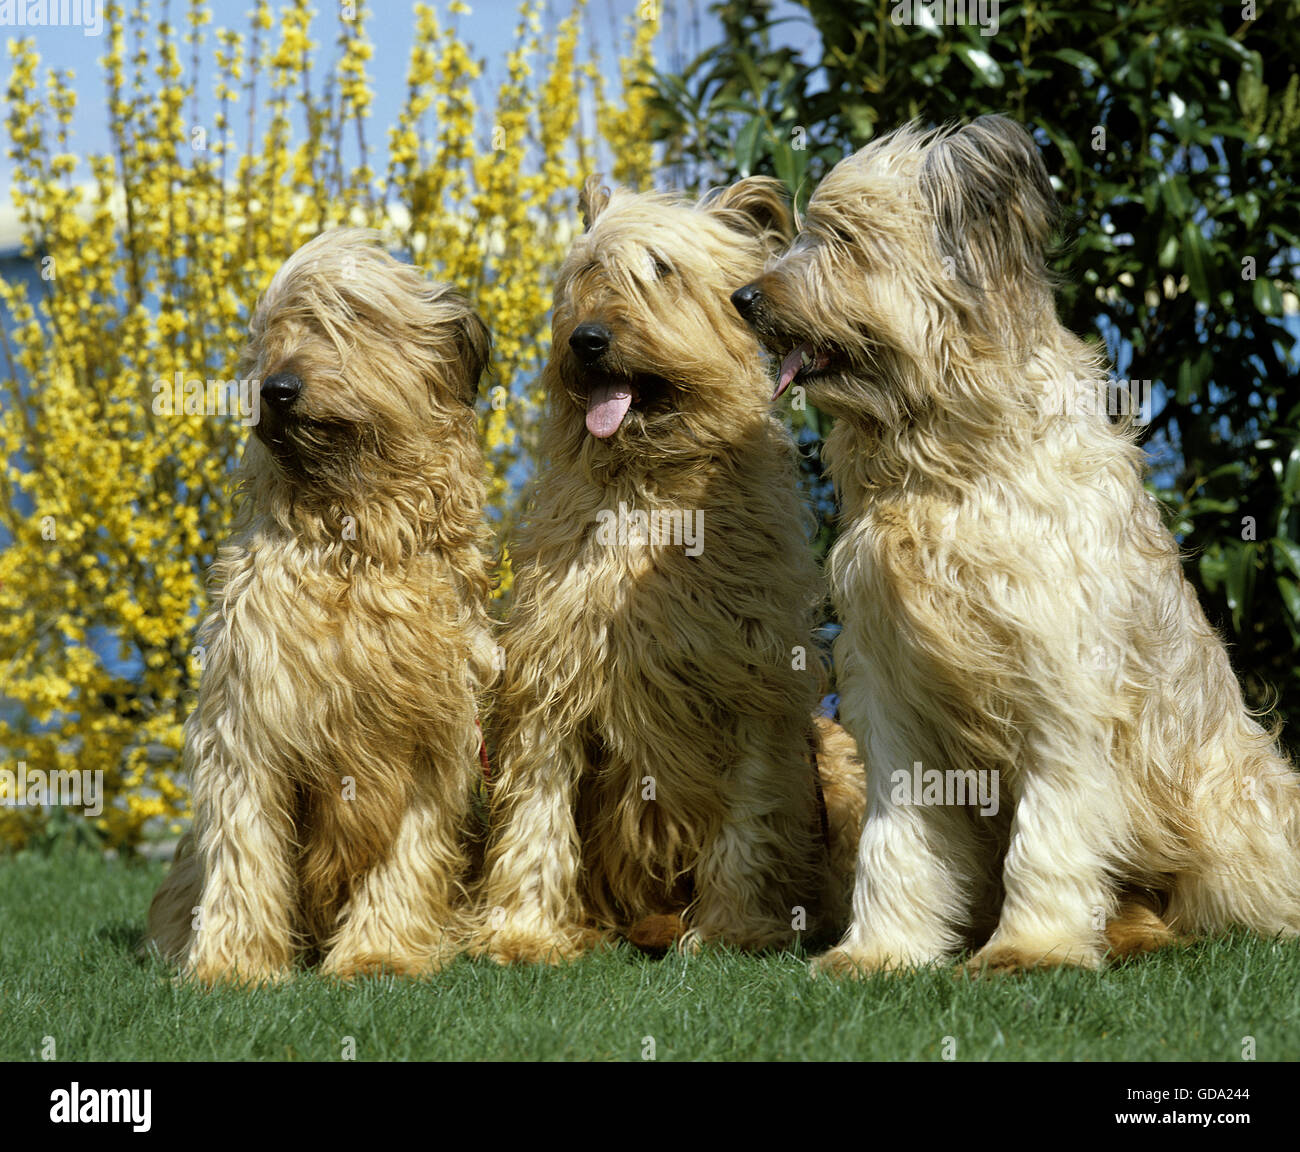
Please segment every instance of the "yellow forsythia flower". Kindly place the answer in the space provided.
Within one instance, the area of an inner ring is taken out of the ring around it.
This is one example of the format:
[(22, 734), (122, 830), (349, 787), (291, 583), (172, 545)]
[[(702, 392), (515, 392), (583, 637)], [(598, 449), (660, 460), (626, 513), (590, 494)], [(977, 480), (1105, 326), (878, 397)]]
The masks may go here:
[[(596, 94), (593, 68), (579, 64), (582, 0), (552, 27), (544, 29), (542, 0), (525, 0), (491, 108), (480, 108), (474, 93), (484, 69), (462, 32), (472, 10), (461, 2), (415, 7), (405, 100), (395, 123), (376, 139), (366, 13), (361, 2), (340, 7), (336, 27), (314, 31), (310, 0), (257, 1), (245, 30), (215, 29), (203, 0), (189, 0), (181, 29), (153, 20), (147, 5), (108, 4), (102, 76), (92, 78), (84, 99), (106, 98), (113, 144), (102, 154), (77, 158), (72, 132), (79, 97), (69, 73), (45, 75), (32, 40), (10, 42), (7, 127), (15, 167), (12, 192), (38, 287), (0, 280), (0, 306), (9, 320), (0, 348), (0, 670), (0, 696), (17, 705), (0, 717), (0, 768), (103, 772), (106, 806), (94, 823), (110, 845), (130, 849), (151, 829), (174, 834), (189, 811), (185, 782), (178, 776), (183, 730), (202, 668), (192, 633), (206, 606), (204, 576), (228, 530), (232, 504), (229, 479), (248, 431), (237, 415), (175, 409), (176, 382), (233, 380), (251, 306), (285, 256), (319, 231), (346, 221), (376, 227), (432, 275), (455, 283), (475, 301), (496, 338), (496, 365), (481, 406), (481, 435), (491, 477), (489, 514), (507, 539), (520, 495), (506, 476), (535, 446), (539, 372), (549, 352), (550, 289), (576, 218), (576, 188), (597, 167), (628, 183), (648, 185), (652, 164), (642, 80), (651, 64), (655, 19), (639, 19), (620, 70), (625, 90), (617, 101)], [(47, 810), (0, 805), (0, 844), (19, 846), (41, 829)], [(612, 157), (582, 135), (579, 108), (586, 93)], [(338, 57), (323, 76), (316, 45), (333, 40)], [(512, 577), (504, 558), (496, 595), (508, 599)]]

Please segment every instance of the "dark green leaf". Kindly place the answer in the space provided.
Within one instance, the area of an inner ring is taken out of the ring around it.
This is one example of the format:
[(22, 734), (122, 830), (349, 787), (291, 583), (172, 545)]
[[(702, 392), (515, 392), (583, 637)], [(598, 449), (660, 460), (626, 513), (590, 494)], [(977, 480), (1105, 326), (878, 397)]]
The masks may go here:
[(1094, 77), (1100, 74), (1100, 68), (1095, 60), (1084, 53), (1071, 48), (1063, 48), (1047, 54), (1050, 58), (1061, 60), (1083, 72), (1091, 73)]
[(742, 178), (751, 175), (754, 169), (754, 161), (758, 146), (759, 136), (764, 126), (761, 116), (755, 116), (738, 131), (735, 146), (735, 165)]
[(1265, 274), (1254, 281), (1252, 288), (1252, 294), (1255, 306), (1261, 314), (1268, 316), (1280, 316), (1283, 311), (1283, 297), (1275, 282)]
[(958, 44), (953, 47), (954, 52), (983, 83), (991, 87), (1001, 87), (1004, 81), (1003, 70), (985, 48), (973, 48), (965, 44)]
[(1243, 622), (1250, 614), (1256, 571), (1255, 561), (1256, 545), (1254, 541), (1230, 541), (1225, 550), (1226, 561), (1224, 587), (1227, 602), (1232, 614), (1233, 628), (1239, 635), (1242, 631)]
[(1189, 220), (1183, 229), (1182, 240), (1183, 265), (1193, 295), (1200, 301), (1209, 302), (1212, 296), (1210, 274), (1211, 256), (1209, 246), (1198, 225)]
[(1289, 571), (1300, 580), (1300, 544), (1292, 540), (1274, 537), (1271, 541), (1275, 571), (1280, 572)]

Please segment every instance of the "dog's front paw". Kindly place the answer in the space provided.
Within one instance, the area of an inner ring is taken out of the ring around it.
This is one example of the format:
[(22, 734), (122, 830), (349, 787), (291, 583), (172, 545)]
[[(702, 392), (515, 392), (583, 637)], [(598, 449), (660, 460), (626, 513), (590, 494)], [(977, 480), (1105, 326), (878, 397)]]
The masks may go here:
[(914, 967), (892, 954), (875, 949), (844, 945), (840, 945), (813, 959), (810, 965), (811, 975), (815, 977), (845, 978), (856, 979), (883, 973), (898, 973)]
[(293, 977), (292, 966), (250, 963), (229, 963), (220, 960), (200, 959), (188, 964), (178, 977), (181, 982), (192, 982), (208, 988), (223, 986), (258, 986), (285, 983)]
[(572, 961), (599, 944), (605, 937), (594, 930), (579, 929), (545, 934), (503, 929), (492, 933), (478, 952), (503, 965), (520, 964), (542, 964), (557, 965)]
[(990, 942), (976, 952), (960, 969), (974, 976), (1011, 975), (1034, 969), (1045, 969), (1066, 966), (1089, 968), (1100, 968), (1104, 961), (1103, 953), (1097, 945), (1087, 942), (1063, 943), (1047, 945), (1039, 944), (996, 943)]
[(320, 975), (349, 982), (358, 977), (373, 975), (389, 975), (417, 979), (429, 976), (443, 967), (447, 960), (446, 956), (431, 952), (423, 955), (400, 955), (377, 953), (342, 955), (331, 953), (320, 967)]

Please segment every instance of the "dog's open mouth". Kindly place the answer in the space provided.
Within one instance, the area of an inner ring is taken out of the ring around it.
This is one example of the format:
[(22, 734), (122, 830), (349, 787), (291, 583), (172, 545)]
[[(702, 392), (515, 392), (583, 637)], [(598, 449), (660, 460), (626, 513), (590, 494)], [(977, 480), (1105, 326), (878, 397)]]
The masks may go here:
[(817, 349), (810, 340), (799, 344), (785, 355), (781, 363), (778, 379), (772, 400), (779, 398), (796, 379), (805, 380), (822, 373), (831, 366), (833, 358), (829, 351)]
[(586, 426), (591, 435), (603, 440), (611, 437), (623, 426), (629, 413), (633, 408), (649, 410), (659, 407), (668, 400), (669, 388), (667, 381), (655, 376), (632, 376), (592, 375), (586, 403)]
[(633, 381), (620, 378), (606, 377), (592, 382), (587, 404), (586, 426), (590, 434), (604, 440), (613, 435), (621, 425), (633, 402), (639, 399), (639, 390)]

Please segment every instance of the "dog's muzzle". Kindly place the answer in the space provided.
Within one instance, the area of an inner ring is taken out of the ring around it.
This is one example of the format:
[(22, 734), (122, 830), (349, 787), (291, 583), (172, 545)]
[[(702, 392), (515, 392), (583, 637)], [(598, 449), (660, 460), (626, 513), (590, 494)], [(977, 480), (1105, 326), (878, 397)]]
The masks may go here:
[(283, 413), (292, 405), (302, 390), (302, 380), (291, 372), (280, 372), (272, 375), (263, 382), (260, 393), (263, 401), (275, 412)]
[(736, 290), (730, 297), (732, 304), (743, 319), (752, 324), (756, 318), (763, 299), (763, 295), (757, 283), (750, 283)]
[(569, 345), (583, 364), (589, 366), (594, 364), (608, 351), (613, 338), (613, 333), (607, 326), (597, 323), (584, 323), (575, 328), (569, 338)]

